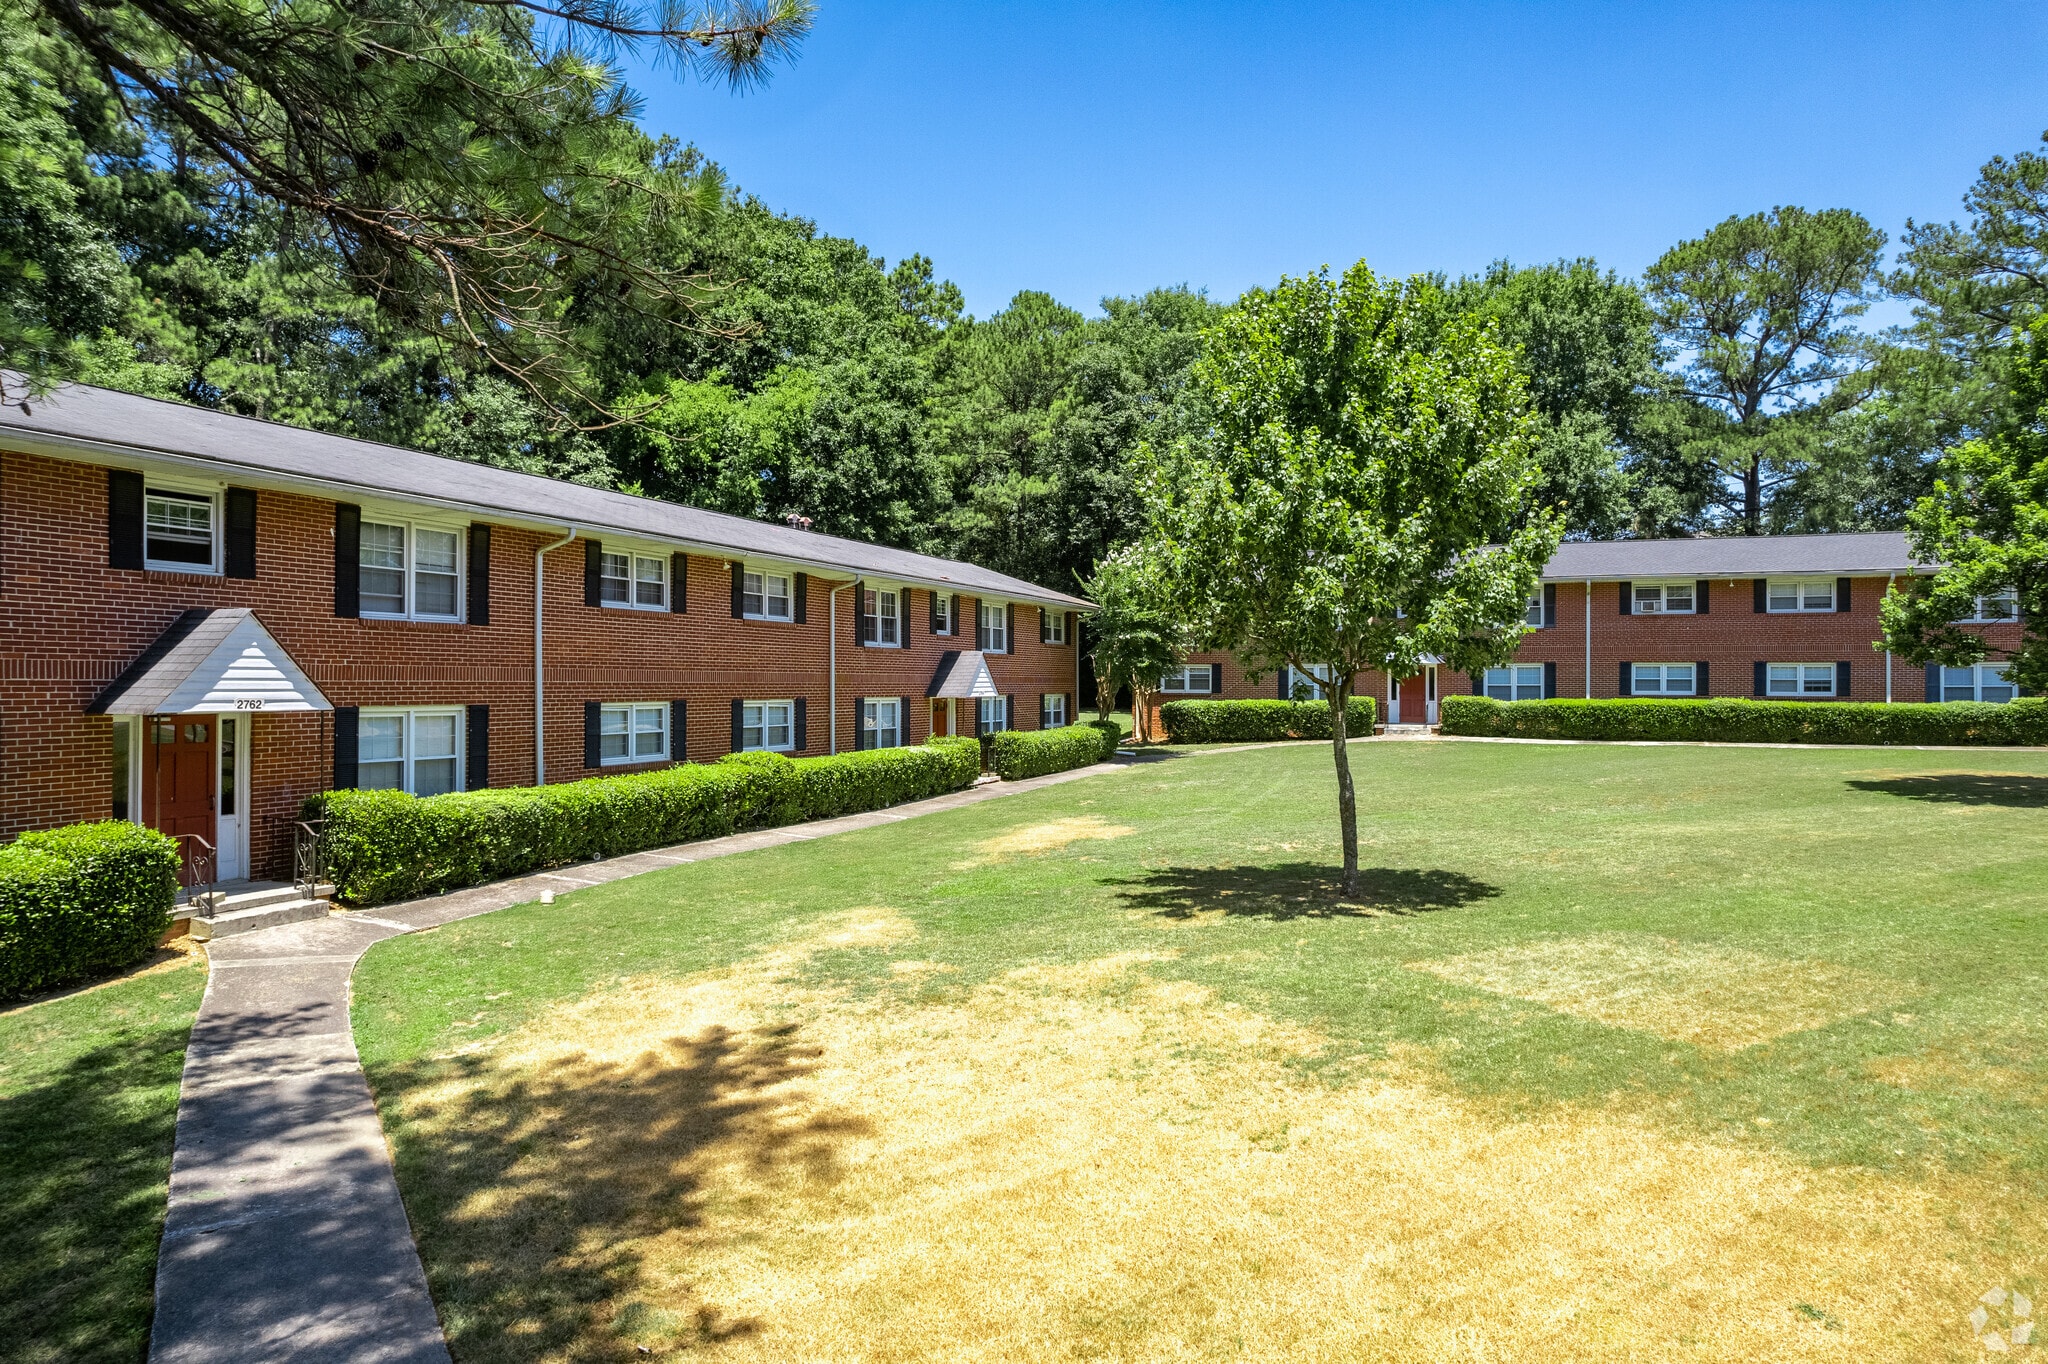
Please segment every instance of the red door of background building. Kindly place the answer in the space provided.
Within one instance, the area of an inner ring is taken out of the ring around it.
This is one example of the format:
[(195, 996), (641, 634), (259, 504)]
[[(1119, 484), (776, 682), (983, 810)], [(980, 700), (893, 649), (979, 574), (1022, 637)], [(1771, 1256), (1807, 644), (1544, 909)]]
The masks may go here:
[(214, 786), (215, 752), (215, 716), (152, 717), (148, 723), (148, 746), (144, 756), (142, 777), (145, 796), (145, 823), (173, 837), (194, 834), (206, 842), (196, 847), (189, 838), (180, 838), (180, 849), (186, 860), (188, 884), (192, 873), (192, 853), (211, 847), (216, 834)]
[(948, 701), (941, 699), (931, 701), (931, 734), (936, 737), (950, 735), (950, 706)]

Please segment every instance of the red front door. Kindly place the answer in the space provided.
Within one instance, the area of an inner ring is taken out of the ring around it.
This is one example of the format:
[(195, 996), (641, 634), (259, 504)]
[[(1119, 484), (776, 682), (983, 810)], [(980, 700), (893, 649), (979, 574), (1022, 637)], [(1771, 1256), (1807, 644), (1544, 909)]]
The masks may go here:
[(946, 700), (935, 700), (931, 702), (932, 712), (931, 734), (936, 737), (950, 735), (950, 707)]
[[(154, 717), (148, 722), (148, 747), (144, 757), (145, 820), (150, 826), (172, 836), (195, 835), (212, 845), (216, 835), (214, 789), (216, 717), (214, 716)], [(188, 856), (199, 849), (188, 839), (180, 839), (181, 851)]]

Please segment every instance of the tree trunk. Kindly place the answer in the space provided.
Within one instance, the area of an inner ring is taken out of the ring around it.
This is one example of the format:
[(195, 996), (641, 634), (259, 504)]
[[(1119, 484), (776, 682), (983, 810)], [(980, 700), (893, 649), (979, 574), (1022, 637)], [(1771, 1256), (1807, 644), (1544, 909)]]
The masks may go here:
[(1133, 743), (1147, 743), (1155, 741), (1149, 723), (1149, 701), (1152, 694), (1150, 690), (1140, 687), (1134, 679), (1132, 686), (1133, 710)]
[(1338, 783), (1338, 805), (1343, 853), (1342, 895), (1347, 899), (1355, 899), (1359, 894), (1358, 844), (1355, 790), (1348, 762), (1348, 740), (1346, 714), (1352, 679), (1335, 679), (1326, 691), (1332, 711), (1333, 753)]

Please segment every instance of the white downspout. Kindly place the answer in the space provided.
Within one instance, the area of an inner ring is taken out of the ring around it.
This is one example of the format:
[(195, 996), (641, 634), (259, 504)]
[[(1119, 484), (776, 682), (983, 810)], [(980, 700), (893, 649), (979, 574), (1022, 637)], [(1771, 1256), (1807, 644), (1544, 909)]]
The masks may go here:
[(535, 559), (534, 630), (535, 774), (535, 786), (546, 785), (544, 695), (544, 555), (552, 550), (565, 546), (576, 539), (578, 532), (572, 524), (562, 539), (537, 549)]
[(1593, 580), (1589, 578), (1585, 582), (1584, 651), (1585, 699), (1592, 700), (1592, 666), (1591, 655), (1592, 635), (1591, 628), (1592, 614)]
[[(828, 596), (829, 635), (828, 644), (828, 669), (829, 751), (834, 755), (838, 754), (837, 735), (837, 722), (838, 716), (837, 697), (836, 647), (838, 635), (836, 611), (838, 593), (854, 585), (849, 581), (832, 588)], [(907, 725), (909, 717), (900, 717), (899, 725)]]
[[(1893, 701), (1893, 656), (1888, 647), (1885, 652), (1885, 702), (1890, 705)], [(1887, 591), (1887, 597), (1895, 587), (1896, 573), (1888, 574)]]

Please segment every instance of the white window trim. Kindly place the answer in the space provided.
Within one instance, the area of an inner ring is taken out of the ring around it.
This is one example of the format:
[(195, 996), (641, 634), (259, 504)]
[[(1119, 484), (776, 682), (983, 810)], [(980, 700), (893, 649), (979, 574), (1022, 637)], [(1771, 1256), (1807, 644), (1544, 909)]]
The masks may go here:
[[(223, 575), (225, 521), (224, 495), (220, 487), (197, 484), (191, 481), (145, 475), (143, 513), (143, 566), (146, 571), (214, 576)], [(151, 489), (207, 501), (211, 508), (211, 557), (206, 565), (150, 559), (148, 555), (148, 533), (147, 508)]]
[[(976, 698), (976, 733), (992, 733), (1009, 731), (1013, 726), (1015, 718), (1008, 713), (1008, 696), (997, 696)], [(1001, 710), (1002, 716), (1000, 727), (983, 729), (984, 722), (982, 717), (983, 707), (993, 706)]]
[[(1009, 638), (1008, 620), (1010, 616), (1009, 603), (991, 601), (984, 599), (977, 603), (978, 618), (977, 625), (978, 634), (986, 636), (994, 629), (1000, 629), (1003, 636), (1003, 647), (997, 648), (992, 645), (984, 651), (1008, 655), (1014, 653), (1014, 641)], [(992, 628), (987, 619), (987, 613), (993, 613), (995, 624)]]
[[(604, 601), (600, 587), (600, 607), (666, 613), (673, 596), (671, 551), (627, 544), (617, 544), (606, 539), (600, 543), (600, 555), (621, 555), (627, 559), (627, 601)], [(637, 599), (638, 580), (636, 574), (639, 560), (650, 560), (659, 565), (662, 575), (662, 600), (655, 604), (640, 603)]]
[[(1838, 585), (1835, 578), (1808, 576), (1765, 580), (1765, 601), (1767, 614), (1825, 614), (1837, 611)], [(1799, 604), (1789, 608), (1773, 605), (1774, 585), (1794, 584)], [(1806, 586), (1825, 583), (1829, 595), (1828, 604), (1824, 606), (1810, 606), (1806, 604)]]
[[(1795, 663), (1787, 662), (1765, 662), (1765, 699), (1815, 699), (1832, 698), (1836, 696), (1839, 677), (1836, 664), (1816, 661)], [(1780, 692), (1772, 690), (1771, 668), (1794, 668), (1799, 670), (1796, 689), (1791, 692)], [(1824, 669), (1829, 680), (1826, 692), (1805, 690), (1806, 672), (1810, 669)]]
[[(2016, 592), (2008, 592), (1977, 597), (1973, 609), (1973, 614), (1956, 623), (1985, 624), (2019, 624), (2020, 618)], [(1988, 616), (1984, 614), (1985, 602), (1993, 600), (2009, 600), (2012, 605), (2012, 614), (2003, 616)]]
[[(778, 569), (742, 562), (742, 601), (748, 595), (745, 591), (745, 578), (750, 575), (760, 577), (762, 581), (761, 597), (763, 606), (762, 612), (743, 611), (743, 619), (784, 623), (793, 623), (795, 616), (795, 572), (785, 569)], [(767, 605), (772, 599), (767, 590), (767, 581), (771, 578), (782, 578), (785, 591), (784, 600), (788, 606), (787, 614), (777, 615), (766, 612)]]
[[(446, 624), (466, 621), (468, 539), (466, 526), (430, 520), (419, 520), (400, 514), (385, 514), (364, 508), (360, 525), (397, 525), (405, 530), (405, 555), (404, 586), (406, 610), (397, 614), (360, 607), (360, 538), (358, 545), (359, 616), (364, 619), (393, 620)], [(417, 577), (418, 573), (417, 533), (422, 530), (455, 534), (455, 611), (450, 615), (422, 613), (418, 609)]]
[[(1993, 685), (2012, 688), (2013, 695), (2004, 702), (1993, 702), (1989, 704), (2004, 704), (2019, 697), (2018, 687), (2010, 680), (2010, 660), (1986, 660), (1970, 666), (1967, 670), (1971, 673), (1971, 696), (1967, 698), (1952, 698), (1959, 702), (1965, 700), (1982, 703), (1987, 671), (1994, 668), (2002, 671), (1989, 674), (1998, 679)], [(1943, 667), (1941, 675), (1942, 701), (1947, 702), (1951, 700), (1946, 694), (1950, 688), (1948, 672), (1964, 670)]]
[[(1072, 723), (1071, 717), (1066, 715), (1066, 695), (1062, 693), (1046, 693), (1041, 695), (1041, 725), (1045, 728), (1057, 728), (1064, 727)], [(1060, 712), (1058, 719), (1053, 718), (1052, 712), (1055, 704)]]
[[(878, 748), (897, 748), (907, 746), (905, 730), (907, 717), (900, 697), (867, 697), (861, 699), (859, 719), (863, 740), (869, 732), (875, 733), (877, 742), (872, 746)], [(887, 728), (895, 734), (893, 742), (883, 744), (879, 740), (884, 728), (880, 723), (881, 710), (885, 707), (895, 711), (895, 722)], [(876, 722), (871, 730), (869, 724), (871, 714)]]
[[(1664, 697), (1697, 697), (1698, 691), (1697, 662), (1631, 662), (1631, 694), (1635, 696)], [(1683, 693), (1670, 691), (1662, 685), (1669, 680), (1661, 670), (1659, 676), (1660, 688), (1657, 692), (1642, 692), (1636, 671), (1644, 668), (1656, 668), (1662, 670), (1684, 668), (1691, 673), (1691, 688)]]
[(1525, 606), (1523, 622), (1526, 627), (1533, 629), (1544, 628), (1544, 594), (1540, 590), (1531, 596)]
[[(1491, 699), (1510, 701), (1532, 699), (1543, 699), (1544, 667), (1540, 664), (1512, 664), (1485, 670), (1481, 684), (1483, 693)], [(1492, 697), (1495, 685), (1502, 685), (1510, 693), (1506, 698)], [(1520, 674), (1525, 671), (1534, 671), (1535, 677), (1533, 684), (1526, 684), (1521, 680)], [(1508, 675), (1504, 683), (1496, 684), (1494, 678), (1495, 673), (1504, 673)], [(1528, 688), (1533, 685), (1533, 694), (1525, 697), (1518, 693)], [(1630, 679), (1633, 686), (1633, 672)]]
[(1050, 645), (1063, 646), (1069, 642), (1066, 636), (1067, 628), (1067, 612), (1041, 608), (1041, 616), (1047, 625), (1044, 631), (1046, 637), (1045, 642)]
[[(670, 732), (673, 720), (670, 702), (643, 700), (628, 702), (600, 702), (600, 750), (604, 733), (603, 722), (605, 715), (623, 711), (627, 718), (627, 753), (617, 757), (604, 756), (600, 751), (600, 766), (634, 766), (668, 761), (673, 745), (673, 738)], [(635, 713), (642, 710), (657, 710), (661, 716), (662, 749), (658, 755), (638, 755), (633, 751), (638, 732), (634, 727)]]
[[(856, 604), (861, 613), (861, 630), (864, 648), (900, 649), (906, 646), (904, 624), (908, 612), (909, 589), (901, 586), (864, 581), (859, 589), (864, 599)], [(893, 594), (896, 599), (894, 613), (884, 613), (881, 608), (883, 592)], [(881, 634), (882, 621), (889, 621), (897, 636), (895, 640), (882, 640)], [(865, 609), (865, 594), (872, 592), (876, 601), (876, 611), (871, 616)], [(874, 621), (874, 638), (868, 638), (868, 624)]]
[[(467, 786), (466, 761), (467, 740), (466, 725), (466, 708), (462, 706), (422, 706), (418, 707), (363, 707), (358, 718), (401, 716), (405, 718), (402, 761), (403, 779), (399, 789), (416, 794), (414, 767), (418, 759), (414, 730), (416, 720), (423, 716), (451, 716), (455, 719), (454, 734), (454, 777), (451, 792), (462, 792)], [(363, 763), (358, 735), (358, 768)]]
[[(795, 752), (795, 706), (793, 697), (742, 700), (742, 719), (743, 751)], [(768, 707), (782, 706), (786, 712), (785, 727), (789, 736), (789, 743), (778, 745), (767, 742), (769, 733), (773, 727), (769, 721)], [(746, 725), (745, 720), (746, 709), (756, 707), (761, 708), (761, 722), (758, 726)], [(744, 743), (744, 735), (748, 729), (759, 729), (762, 741), (759, 745)]]
[[(1697, 581), (1690, 579), (1672, 579), (1668, 580), (1636, 580), (1631, 583), (1631, 615), (1697, 615)], [(1683, 610), (1672, 610), (1664, 604), (1670, 590), (1675, 587), (1683, 588), (1691, 604)], [(1659, 606), (1652, 610), (1645, 610), (1641, 600), (1636, 594), (1645, 588), (1656, 588), (1660, 590)]]
[[(1215, 664), (1183, 664), (1177, 669), (1162, 676), (1158, 689), (1164, 694), (1187, 695), (1203, 695), (1212, 694)], [(1204, 686), (1198, 689), (1187, 685), (1189, 674), (1197, 668), (1204, 671)], [(1169, 685), (1177, 681), (1180, 685)]]
[(933, 618), (938, 622), (933, 631), (934, 634), (951, 637), (955, 634), (952, 613), (952, 594), (934, 591), (933, 596)]

